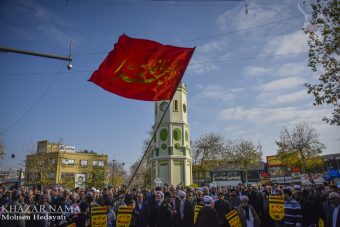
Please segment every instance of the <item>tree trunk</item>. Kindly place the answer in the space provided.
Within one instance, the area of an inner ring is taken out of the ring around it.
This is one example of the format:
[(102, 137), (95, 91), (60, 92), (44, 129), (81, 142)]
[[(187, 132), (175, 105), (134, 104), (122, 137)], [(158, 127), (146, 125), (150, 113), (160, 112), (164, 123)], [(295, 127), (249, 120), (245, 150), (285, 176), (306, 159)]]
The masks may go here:
[(244, 171), (245, 175), (245, 183), (247, 186), (248, 182), (248, 171), (246, 170)]
[(311, 175), (311, 173), (307, 173), (308, 175), (309, 180), (313, 186), (315, 184), (314, 180)]

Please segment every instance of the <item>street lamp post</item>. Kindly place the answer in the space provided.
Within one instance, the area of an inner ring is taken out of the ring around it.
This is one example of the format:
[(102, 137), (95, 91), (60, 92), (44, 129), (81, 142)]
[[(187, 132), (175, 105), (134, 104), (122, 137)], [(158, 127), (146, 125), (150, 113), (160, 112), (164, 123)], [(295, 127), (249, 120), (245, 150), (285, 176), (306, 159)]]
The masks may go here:
[(114, 173), (115, 161), (117, 160), (112, 160), (112, 175), (111, 173), (112, 177), (112, 184), (114, 187), (113, 183), (114, 185)]

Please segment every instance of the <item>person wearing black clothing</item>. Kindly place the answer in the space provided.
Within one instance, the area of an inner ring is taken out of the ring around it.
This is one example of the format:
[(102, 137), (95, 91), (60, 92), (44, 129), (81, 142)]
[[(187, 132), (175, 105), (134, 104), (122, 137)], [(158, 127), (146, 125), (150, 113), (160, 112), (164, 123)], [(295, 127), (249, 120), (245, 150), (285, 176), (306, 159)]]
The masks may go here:
[(184, 191), (180, 191), (178, 192), (179, 198), (179, 205), (177, 211), (179, 219), (179, 226), (184, 227), (192, 227), (194, 223), (193, 222), (194, 215), (194, 211), (192, 207), (191, 202), (186, 199), (186, 194)]
[(249, 194), (249, 204), (250, 204), (254, 207), (255, 211), (259, 214), (261, 210), (260, 195), (259, 197), (258, 191), (256, 186), (251, 187), (253, 188), (248, 188), (251, 190)]
[(195, 227), (212, 227), (219, 226), (219, 218), (218, 214), (215, 209), (210, 206), (204, 206), (199, 212), (196, 220)]
[(220, 226), (223, 227), (229, 227), (229, 222), (228, 224), (226, 217), (225, 219), (225, 215), (229, 213), (231, 211), (231, 207), (229, 203), (230, 202), (225, 201), (224, 199), (224, 195), (221, 191), (218, 195), (218, 200), (214, 203), (214, 207), (217, 212), (219, 216), (220, 222)]
[(136, 197), (135, 207), (136, 219), (136, 226), (141, 227), (146, 227), (148, 224), (148, 219), (149, 212), (148, 214), (149, 208), (148, 204), (144, 201), (144, 197), (142, 193), (141, 192), (137, 192)]
[(77, 227), (86, 227), (90, 226), (89, 206), (86, 202), (82, 202), (79, 204), (79, 208), (81, 213), (73, 219), (73, 220)]
[(163, 197), (162, 199), (163, 195), (162, 192), (158, 191), (156, 191), (154, 195), (155, 199), (154, 202), (151, 203), (149, 210), (149, 218), (148, 222), (150, 227), (156, 227), (157, 225), (156, 220), (157, 222), (158, 213), (162, 203)]
[(300, 204), (302, 211), (303, 218), (302, 221), (302, 227), (308, 227), (313, 224), (315, 224), (315, 226), (318, 222), (318, 218), (316, 221), (315, 218), (317, 215), (316, 211), (314, 209), (313, 203), (310, 201), (309, 196), (309, 191), (307, 190), (302, 190), (301, 194), (299, 197), (298, 201)]
[(170, 192), (165, 192), (164, 195), (164, 200), (160, 206), (160, 208), (159, 208), (156, 220), (156, 227), (173, 227), (173, 209), (171, 203), (171, 196)]

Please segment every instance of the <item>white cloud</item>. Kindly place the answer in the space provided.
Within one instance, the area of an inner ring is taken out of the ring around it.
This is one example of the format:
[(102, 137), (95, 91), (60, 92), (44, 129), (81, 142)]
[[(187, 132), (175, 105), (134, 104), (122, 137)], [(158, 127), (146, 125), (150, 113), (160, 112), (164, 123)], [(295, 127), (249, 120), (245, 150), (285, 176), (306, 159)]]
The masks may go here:
[(267, 75), (271, 73), (271, 69), (262, 67), (254, 66), (250, 66), (246, 67), (244, 71), (245, 73), (246, 74), (250, 76), (260, 76)]
[(217, 70), (218, 67), (217, 66), (213, 64), (205, 63), (203, 62), (208, 62), (209, 60), (201, 58), (199, 60), (196, 58), (192, 58), (190, 62), (188, 68), (189, 73), (198, 74), (205, 74), (210, 73)]
[(220, 100), (225, 101), (230, 101), (235, 99), (237, 94), (243, 91), (243, 89), (236, 89), (238, 88), (232, 89), (226, 89), (221, 86), (215, 85), (211, 85), (207, 86), (201, 87), (202, 91), (197, 95), (201, 98), (207, 98)]
[(298, 31), (293, 33), (281, 36), (276, 37), (272, 39), (265, 46), (263, 50), (260, 55), (261, 56), (270, 54), (281, 55), (288, 54), (292, 53), (305, 52), (308, 50), (307, 42), (307, 38), (305, 34), (301, 31)]
[(227, 10), (226, 12), (219, 16), (216, 22), (217, 26), (218, 26), (219, 30), (224, 31), (229, 30), (230, 26), (232, 26), (239, 30), (239, 29), (243, 29), (260, 25), (261, 24), (265, 24), (276, 19), (278, 15), (282, 15), (280, 16), (284, 18), (283, 13), (286, 12), (282, 10), (282, 6), (278, 5), (273, 6), (269, 9), (260, 6), (253, 2), (248, 2), (248, 15), (245, 14), (245, 9), (244, 4), (241, 4), (235, 8), (231, 10)]
[(300, 63), (287, 63), (278, 68), (277, 73), (277, 75), (284, 77), (299, 76), (304, 75), (308, 70), (306, 66), (304, 64)]
[(275, 106), (285, 104), (289, 104), (312, 98), (307, 93), (305, 90), (301, 90), (303, 91), (299, 91), (286, 94), (278, 94), (274, 92), (263, 93), (259, 94), (256, 98), (261, 102), (264, 103), (264, 106)]
[(302, 78), (294, 77), (287, 77), (289, 78), (285, 78), (271, 81), (267, 83), (263, 84), (258, 87), (260, 91), (266, 92), (275, 91), (279, 91), (286, 90), (302, 86), (304, 80)]
[(201, 54), (210, 54), (219, 51), (225, 51), (225, 50), (227, 47), (227, 41), (225, 40), (222, 40), (218, 41), (214, 41), (207, 43), (204, 44), (197, 47), (197, 51)]
[[(28, 40), (36, 41), (36, 34), (45, 37), (46, 40), (56, 42), (64, 47), (71, 41), (75, 44), (81, 38), (74, 34), (70, 35), (70, 33), (65, 31), (65, 29), (70, 29), (73, 25), (63, 17), (54, 13), (43, 5), (35, 1), (29, 0), (21, 0), (11, 3), (16, 5), (14, 7), (10, 4), (6, 5), (1, 13), (4, 12), (8, 23), (12, 23), (12, 25), (9, 29), (13, 36), (19, 37), (23, 37)], [(26, 21), (30, 21), (30, 23), (17, 22), (17, 15), (21, 15)]]
[(312, 108), (307, 109), (302, 107), (301, 109), (293, 107), (277, 108), (257, 108), (259, 107), (251, 108), (246, 108), (239, 106), (237, 107), (229, 108), (223, 109), (225, 110), (220, 111), (219, 115), (221, 119), (226, 120), (232, 120), (247, 121), (255, 123), (259, 125), (263, 124), (284, 123), (282, 124), (302, 122), (307, 120), (311, 122), (321, 122), (322, 116), (329, 114), (329, 110), (320, 110)]

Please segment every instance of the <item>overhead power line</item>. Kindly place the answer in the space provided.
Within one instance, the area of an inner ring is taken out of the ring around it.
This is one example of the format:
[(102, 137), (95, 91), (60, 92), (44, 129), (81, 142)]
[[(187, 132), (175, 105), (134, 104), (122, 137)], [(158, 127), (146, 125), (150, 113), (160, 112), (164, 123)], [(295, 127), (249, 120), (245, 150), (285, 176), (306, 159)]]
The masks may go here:
[(204, 6), (235, 6), (245, 1), (243, 0), (221, 0), (217, 1), (213, 4), (210, 2), (205, 0), (185, 1), (124, 1), (92, 0), (70, 0), (70, 2), (80, 3), (84, 3), (100, 5), (111, 5), (132, 6), (145, 6), (166, 7), (179, 7), (184, 6), (182, 7)]
[[(251, 30), (263, 27), (269, 26), (274, 24), (281, 23), (285, 21), (294, 20), (294, 19), (303, 17), (303, 15), (296, 15), (296, 16), (285, 18), (275, 21), (267, 23), (254, 26), (246, 28), (236, 30), (228, 32), (215, 34), (214, 35), (204, 36), (192, 39), (171, 43), (169, 44), (175, 45), (173, 44), (178, 44), (197, 41), (208, 39), (211, 39), (219, 37), (226, 36), (240, 32), (248, 31)], [(108, 51), (96, 51), (92, 52), (87, 52), (83, 53), (79, 52), (80, 53), (74, 53), (73, 55), (77, 56), (86, 55), (92, 55), (108, 53)], [(197, 45), (198, 47), (201, 45)]]
[[(232, 59), (228, 59), (214, 60), (202, 62), (192, 63), (189, 64), (189, 68), (191, 64), (192, 65), (208, 64), (217, 63), (229, 62), (240, 61), (246, 61), (260, 59), (269, 58), (282, 57), (296, 55), (308, 53), (309, 52), (295, 52), (291, 53), (274, 55), (269, 55), (252, 57), (238, 58)], [(48, 75), (63, 74), (86, 73), (90, 73), (94, 72), (95, 69), (91, 70), (79, 70), (67, 71), (58, 73), (52, 72), (42, 72), (22, 73), (0, 73), (0, 77), (20, 76), (25, 76), (30, 75), (34, 76), (35, 75)]]
[(63, 63), (60, 68), (56, 75), (51, 81), (48, 85), (46, 89), (32, 105), (15, 121), (7, 127), (0, 132), (0, 135), (4, 134), (6, 132), (15, 126), (29, 114), (41, 101), (46, 95), (48, 93), (52, 86), (55, 82), (59, 76), (65, 64)]

